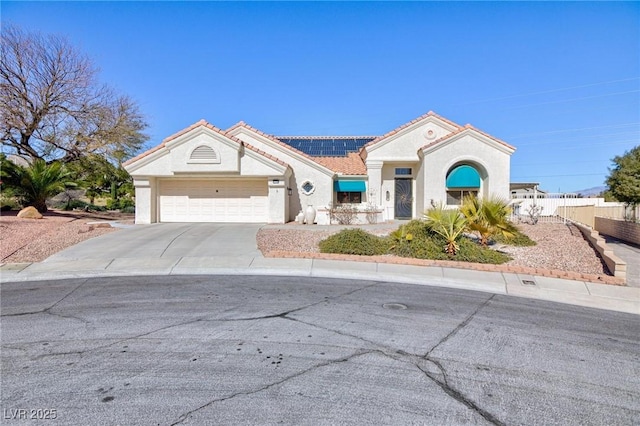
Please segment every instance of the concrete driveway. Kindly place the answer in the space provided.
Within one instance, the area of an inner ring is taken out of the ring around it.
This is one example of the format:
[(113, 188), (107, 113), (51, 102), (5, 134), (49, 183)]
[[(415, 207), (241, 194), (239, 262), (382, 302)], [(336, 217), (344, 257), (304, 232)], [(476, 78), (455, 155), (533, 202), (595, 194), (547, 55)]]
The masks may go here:
[(263, 224), (180, 223), (160, 223), (148, 225), (140, 225), (124, 229), (99, 237), (88, 240), (64, 250), (48, 258), (44, 262), (54, 262), (78, 260), (128, 258), (169, 258), (192, 257), (263, 257), (256, 244), (256, 234)]

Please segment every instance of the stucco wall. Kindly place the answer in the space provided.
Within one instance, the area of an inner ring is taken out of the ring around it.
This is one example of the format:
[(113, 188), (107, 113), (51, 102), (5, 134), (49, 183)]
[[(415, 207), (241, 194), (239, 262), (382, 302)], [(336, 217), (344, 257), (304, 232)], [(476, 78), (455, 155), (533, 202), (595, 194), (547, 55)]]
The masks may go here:
[(595, 217), (595, 228), (599, 233), (611, 236), (619, 239), (628, 242), (640, 245), (640, 225), (639, 223), (610, 219), (599, 217)]
[[(289, 179), (289, 185), (292, 189), (292, 194), (289, 198), (288, 214), (287, 221), (293, 220), (300, 211), (306, 209), (309, 204), (316, 208), (329, 206), (333, 199), (333, 173), (319, 166), (311, 165), (299, 156), (274, 142), (245, 128), (237, 128), (233, 133), (238, 138), (271, 155), (276, 157), (290, 165), (293, 173)], [(308, 195), (300, 188), (307, 181), (312, 182), (315, 187), (314, 191)]]
[(423, 163), (424, 170), (425, 205), (429, 206), (431, 201), (446, 203), (446, 177), (449, 170), (455, 166), (462, 163), (473, 165), (479, 173), (481, 178), (480, 196), (496, 195), (509, 200), (510, 155), (478, 138), (471, 135), (465, 135), (448, 143), (444, 143), (436, 149), (425, 152)]

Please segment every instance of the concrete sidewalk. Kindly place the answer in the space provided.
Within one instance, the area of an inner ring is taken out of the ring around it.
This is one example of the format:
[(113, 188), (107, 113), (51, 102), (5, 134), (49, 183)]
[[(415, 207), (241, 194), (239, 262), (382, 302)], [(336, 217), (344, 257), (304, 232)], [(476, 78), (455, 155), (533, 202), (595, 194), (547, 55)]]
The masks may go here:
[(359, 262), (319, 259), (266, 258), (259, 255), (251, 256), (174, 257), (166, 256), (160, 257), (140, 257), (63, 260), (48, 259), (40, 263), (7, 264), (0, 266), (0, 282), (10, 282), (105, 276), (164, 275), (264, 275), (339, 278), (382, 281), (464, 289), (551, 301), (568, 304), (631, 313), (640, 315), (640, 288), (617, 286), (570, 280), (502, 272), (491, 272), (433, 266), (418, 266), (368, 262)]

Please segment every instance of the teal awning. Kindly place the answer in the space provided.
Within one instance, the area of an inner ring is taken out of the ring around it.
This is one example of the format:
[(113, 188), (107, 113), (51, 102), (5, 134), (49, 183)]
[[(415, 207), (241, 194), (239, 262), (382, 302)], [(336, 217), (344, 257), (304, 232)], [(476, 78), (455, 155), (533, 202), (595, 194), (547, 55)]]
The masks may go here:
[(468, 165), (461, 165), (452, 170), (447, 177), (446, 182), (447, 188), (480, 188), (480, 177), (476, 169)]
[(334, 181), (334, 191), (339, 192), (366, 192), (366, 188), (365, 181), (345, 180)]

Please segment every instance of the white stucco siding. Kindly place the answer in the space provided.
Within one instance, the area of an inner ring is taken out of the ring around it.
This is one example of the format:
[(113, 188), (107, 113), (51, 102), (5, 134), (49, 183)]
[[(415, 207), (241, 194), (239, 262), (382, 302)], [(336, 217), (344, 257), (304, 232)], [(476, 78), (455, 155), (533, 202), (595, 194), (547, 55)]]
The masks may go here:
[(429, 143), (437, 140), (451, 133), (454, 128), (443, 124), (432, 118), (427, 118), (422, 122), (402, 130), (396, 135), (391, 136), (385, 140), (383, 140), (367, 149), (367, 160), (396, 161), (419, 161), (417, 152), (420, 148)]
[(505, 198), (509, 198), (510, 154), (508, 150), (497, 147), (494, 142), (489, 142), (481, 137), (468, 134), (450, 141), (446, 141), (433, 149), (425, 150), (423, 163), (424, 173), (424, 203), (428, 206), (430, 201), (446, 203), (446, 176), (450, 169), (459, 164), (469, 164), (475, 167), (481, 178), (480, 196), (496, 195)]
[(157, 180), (152, 177), (144, 179), (134, 179), (136, 205), (135, 216), (135, 224), (149, 224), (156, 221), (156, 210)]
[[(190, 172), (235, 173), (239, 172), (239, 158), (238, 153), (241, 147), (237, 142), (231, 141), (223, 136), (213, 132), (207, 132), (206, 129), (201, 133), (196, 135), (166, 146), (171, 152), (171, 171), (175, 173)], [(193, 151), (200, 146), (210, 147), (216, 153), (217, 161), (213, 161), (191, 160), (190, 157)]]
[[(309, 164), (309, 160), (304, 159), (276, 143), (260, 135), (255, 134), (248, 129), (240, 128), (234, 132), (234, 136), (271, 155), (287, 163), (292, 168), (292, 174), (289, 180), (289, 187), (293, 189), (288, 201), (288, 220), (293, 220), (300, 210), (305, 210), (310, 204), (316, 208), (329, 206), (333, 199), (333, 173), (319, 165)], [(314, 189), (311, 194), (305, 194), (301, 187), (307, 181), (314, 185)]]

